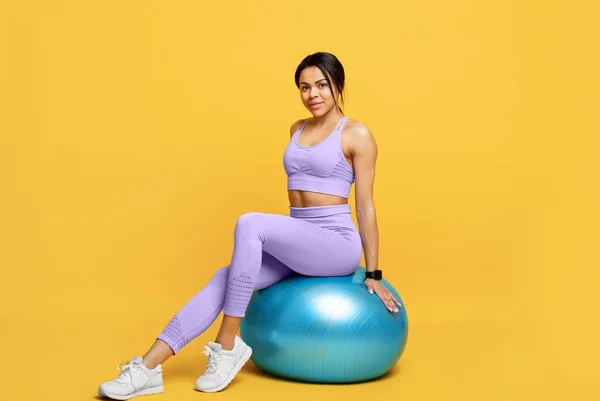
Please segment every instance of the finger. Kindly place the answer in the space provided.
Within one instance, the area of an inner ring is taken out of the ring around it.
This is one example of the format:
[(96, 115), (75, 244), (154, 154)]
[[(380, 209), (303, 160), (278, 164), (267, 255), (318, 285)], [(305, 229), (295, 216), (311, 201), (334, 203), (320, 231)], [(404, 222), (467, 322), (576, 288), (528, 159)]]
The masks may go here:
[(386, 309), (391, 310), (389, 300), (386, 294), (381, 293), (381, 290), (376, 287), (375, 290), (378, 296)]
[(394, 303), (394, 300), (392, 295), (387, 288), (383, 287), (375, 286), (375, 291), (380, 298), (384, 305), (389, 311), (394, 313), (399, 311)]
[(398, 310), (396, 306), (393, 301), (393, 299), (391, 299), (389, 300), (391, 311), (394, 312), (398, 312)]
[(382, 289), (378, 287), (377, 286), (375, 290), (377, 293), (384, 305), (389, 311), (394, 312), (396, 308), (391, 301), (391, 300), (389, 292), (385, 291), (387, 289)]
[(398, 309), (394, 301), (395, 301), (395, 299), (390, 293), (388, 301), (392, 312), (398, 312)]
[(398, 300), (392, 293), (388, 291), (388, 294), (392, 303), (393, 303), (395, 308), (396, 307), (396, 305), (402, 307), (401, 303)]
[(394, 312), (396, 308), (395, 307), (391, 301), (392, 300), (388, 297), (385, 298), (385, 303), (388, 310), (392, 312)]

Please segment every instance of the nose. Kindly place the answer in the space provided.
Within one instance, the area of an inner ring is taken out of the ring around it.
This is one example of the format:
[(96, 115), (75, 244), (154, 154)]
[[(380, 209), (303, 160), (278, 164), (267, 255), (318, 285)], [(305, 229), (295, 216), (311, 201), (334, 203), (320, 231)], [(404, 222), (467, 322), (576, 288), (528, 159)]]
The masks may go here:
[(312, 89), (311, 87), (310, 94), (311, 98), (315, 98), (317, 95), (318, 97), (319, 89), (318, 87), (313, 87)]

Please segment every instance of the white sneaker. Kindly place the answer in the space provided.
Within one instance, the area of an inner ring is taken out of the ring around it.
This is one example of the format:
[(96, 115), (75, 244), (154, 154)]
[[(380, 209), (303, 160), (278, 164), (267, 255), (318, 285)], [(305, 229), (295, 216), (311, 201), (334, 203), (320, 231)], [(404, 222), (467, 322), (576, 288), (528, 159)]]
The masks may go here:
[(207, 392), (216, 392), (225, 388), (233, 379), (242, 367), (250, 358), (253, 350), (236, 335), (233, 350), (223, 350), (221, 345), (210, 341), (208, 345), (204, 347), (204, 354), (208, 356), (206, 372), (198, 378), (195, 384), (195, 388), (200, 391)]
[(142, 357), (137, 356), (130, 361), (125, 361), (126, 365), (122, 368), (123, 362), (116, 368), (122, 373), (116, 378), (101, 384), (98, 391), (100, 395), (118, 400), (127, 400), (137, 396), (162, 393), (164, 391), (162, 375), (162, 368), (160, 364), (153, 369), (148, 369), (142, 362)]

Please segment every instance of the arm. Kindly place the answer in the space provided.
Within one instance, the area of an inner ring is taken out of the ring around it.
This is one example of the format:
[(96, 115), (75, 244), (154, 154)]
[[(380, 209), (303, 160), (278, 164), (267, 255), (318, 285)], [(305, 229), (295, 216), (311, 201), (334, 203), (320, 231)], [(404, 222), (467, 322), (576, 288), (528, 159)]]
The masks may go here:
[(378, 153), (377, 145), (369, 129), (364, 125), (359, 123), (352, 131), (352, 157), (355, 174), (355, 187), (356, 211), (358, 224), (364, 252), (367, 271), (373, 271), (378, 268), (379, 246), (379, 237), (376, 211), (373, 196), (373, 189), (375, 177), (376, 162)]
[[(356, 211), (360, 234), (364, 251), (367, 271), (373, 271), (378, 269), (379, 247), (379, 235), (373, 193), (376, 163), (378, 152), (376, 143), (368, 128), (359, 123), (352, 132), (352, 157), (355, 174), (355, 187)], [(365, 285), (371, 294), (375, 292), (390, 312), (399, 312), (398, 307), (402, 307), (400, 303), (381, 282), (373, 279), (365, 279)]]

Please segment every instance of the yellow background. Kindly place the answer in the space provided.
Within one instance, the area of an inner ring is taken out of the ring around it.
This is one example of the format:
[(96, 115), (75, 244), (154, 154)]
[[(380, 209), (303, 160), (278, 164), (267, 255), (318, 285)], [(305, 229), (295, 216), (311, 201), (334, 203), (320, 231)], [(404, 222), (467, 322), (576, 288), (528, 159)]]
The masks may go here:
[[(292, 121), (306, 116), (292, 79), (296, 65), (309, 53), (326, 50), (337, 55), (346, 68), (348, 91), (346, 114), (369, 125), (380, 148), (375, 191), (381, 239), (380, 266), (403, 297), (410, 319), (409, 342), (400, 363), (387, 378), (371, 383), (343, 386), (306, 385), (267, 378), (249, 365), (219, 399), (295, 399), (496, 400), (598, 400), (598, 266), (599, 103), (598, 3), (590, 1), (561, 6), (539, 1), (357, 1), (295, 2), (262, 0), (225, 2), (179, 1), (3, 1), (0, 8), (0, 222), (2, 399), (94, 399), (98, 384), (117, 375), (116, 363), (144, 352), (174, 313), (231, 257), (233, 228), (238, 215), (250, 211), (288, 213), (281, 157)], [(166, 392), (154, 399), (183, 400), (206, 397), (192, 389), (195, 378), (204, 370), (203, 344), (215, 337), (216, 324), (165, 365)]]

